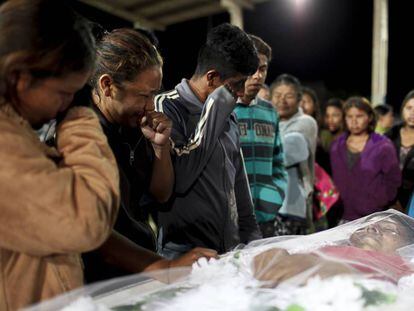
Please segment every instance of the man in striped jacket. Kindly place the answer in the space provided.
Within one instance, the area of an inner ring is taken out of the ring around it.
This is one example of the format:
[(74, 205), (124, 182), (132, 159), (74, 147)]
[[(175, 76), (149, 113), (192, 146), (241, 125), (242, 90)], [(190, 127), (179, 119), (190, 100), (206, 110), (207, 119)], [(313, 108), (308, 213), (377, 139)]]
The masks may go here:
[(272, 52), (270, 46), (257, 36), (249, 35), (258, 51), (259, 65), (256, 72), (246, 80), (244, 96), (238, 100), (238, 105), (235, 110), (239, 124), (240, 134), (240, 139), (242, 148), (257, 220), (260, 228), (264, 237), (270, 237), (275, 235), (275, 229), (274, 222), (278, 211), (282, 205), (284, 199), (287, 182), (287, 175), (283, 161), (283, 152), (281, 140), (279, 132), (279, 118), (271, 103), (257, 96), (260, 89), (263, 85), (267, 76), (268, 64), (271, 60)]
[(253, 74), (258, 65), (257, 53), (248, 35), (235, 26), (224, 24), (212, 29), (207, 36), (207, 41), (199, 53), (196, 71), (190, 80), (183, 79), (181, 83), (176, 86), (175, 90), (158, 95), (155, 99), (156, 109), (165, 113), (173, 122), (171, 137), (174, 153), (173, 163), (176, 177), (175, 186), (170, 210), (159, 214), (159, 223), (161, 227), (162, 244), (160, 248), (163, 256), (173, 258), (196, 246), (212, 248), (221, 253), (228, 251), (241, 242), (245, 243), (261, 237), (254, 214), (252, 201), (240, 149), (239, 134), (236, 120), (233, 110), (236, 105), (236, 100), (244, 91), (244, 83), (248, 75)]

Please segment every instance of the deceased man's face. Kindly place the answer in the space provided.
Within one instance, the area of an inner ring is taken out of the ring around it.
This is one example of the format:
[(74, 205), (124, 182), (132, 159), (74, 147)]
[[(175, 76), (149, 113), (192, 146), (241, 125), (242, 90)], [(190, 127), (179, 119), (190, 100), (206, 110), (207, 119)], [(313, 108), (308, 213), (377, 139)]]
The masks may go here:
[(357, 230), (351, 235), (350, 240), (351, 245), (364, 249), (378, 251), (390, 254), (394, 253), (399, 248), (409, 244), (414, 243), (414, 241), (408, 241), (407, 234), (407, 230), (411, 230), (404, 226), (398, 221), (390, 217), (383, 219), (379, 218), (375, 223), (375, 216), (368, 221), (374, 221), (373, 223)]

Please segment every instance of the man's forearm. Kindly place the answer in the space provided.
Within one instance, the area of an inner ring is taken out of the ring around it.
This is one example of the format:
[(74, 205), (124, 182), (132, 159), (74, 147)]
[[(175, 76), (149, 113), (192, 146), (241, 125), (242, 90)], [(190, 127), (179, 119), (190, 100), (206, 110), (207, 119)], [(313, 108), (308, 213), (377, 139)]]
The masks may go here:
[(113, 231), (108, 239), (99, 249), (104, 258), (107, 263), (114, 265), (122, 269), (132, 273), (139, 273), (145, 271), (149, 271), (168, 267), (168, 262), (163, 257), (136, 244), (122, 235), (115, 231)]
[(153, 165), (151, 182), (150, 187), (150, 192), (159, 203), (165, 203), (170, 197), (172, 193), (174, 181), (174, 172), (170, 154), (170, 145), (154, 149), (155, 153), (155, 157)]

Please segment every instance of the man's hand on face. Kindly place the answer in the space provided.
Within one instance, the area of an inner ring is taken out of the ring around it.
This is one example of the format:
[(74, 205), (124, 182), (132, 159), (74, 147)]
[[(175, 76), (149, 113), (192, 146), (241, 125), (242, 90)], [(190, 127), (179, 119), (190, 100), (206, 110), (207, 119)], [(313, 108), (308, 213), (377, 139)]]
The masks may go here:
[(152, 144), (154, 148), (163, 148), (168, 145), (172, 127), (172, 121), (164, 114), (160, 112), (152, 111), (148, 111), (141, 120), (140, 124), (139, 124), (144, 135)]
[(244, 86), (247, 79), (247, 77), (246, 76), (242, 76), (240, 77), (227, 79), (224, 83), (224, 86), (233, 96), (236, 99), (243, 96), (244, 94)]

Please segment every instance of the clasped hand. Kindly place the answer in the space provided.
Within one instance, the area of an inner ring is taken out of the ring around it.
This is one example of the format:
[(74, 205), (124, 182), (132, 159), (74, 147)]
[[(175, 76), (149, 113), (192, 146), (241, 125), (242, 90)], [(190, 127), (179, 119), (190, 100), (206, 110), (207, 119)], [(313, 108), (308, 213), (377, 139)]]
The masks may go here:
[(144, 116), (139, 123), (143, 134), (152, 144), (156, 148), (162, 148), (168, 145), (172, 127), (172, 121), (164, 114), (160, 112), (154, 111), (147, 111)]

